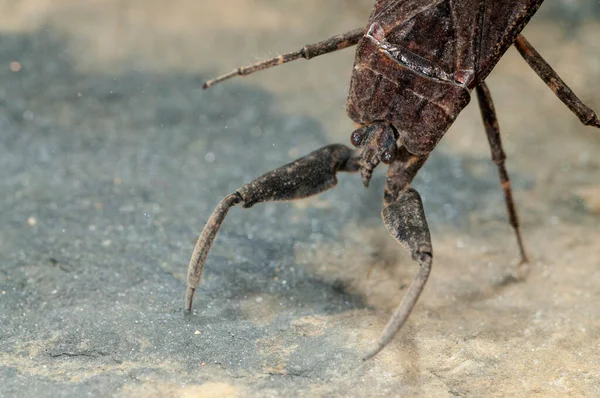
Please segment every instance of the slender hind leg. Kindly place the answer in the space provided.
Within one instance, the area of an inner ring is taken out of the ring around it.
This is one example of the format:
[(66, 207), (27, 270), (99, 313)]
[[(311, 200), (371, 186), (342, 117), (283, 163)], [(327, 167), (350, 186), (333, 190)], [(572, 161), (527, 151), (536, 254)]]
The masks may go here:
[(419, 269), (403, 299), (388, 322), (377, 343), (363, 358), (365, 360), (370, 359), (383, 349), (393, 338), (396, 333), (401, 329), (411, 312), (422, 292), (431, 270), (432, 260), (432, 248), (430, 236), (420, 196), (414, 189), (408, 188), (410, 183), (428, 156), (419, 157), (408, 153), (404, 147), (398, 151), (398, 160), (393, 163), (388, 171), (384, 199), (385, 207), (382, 212), (382, 219), (389, 233), (396, 241), (410, 250), (412, 258), (419, 263)]
[(267, 173), (225, 197), (216, 208), (205, 226), (197, 242), (188, 266), (185, 308), (191, 310), (194, 292), (200, 282), (207, 255), (219, 229), (229, 209), (240, 202), (244, 208), (248, 208), (259, 202), (291, 200), (303, 198), (317, 194), (331, 188), (337, 184), (336, 173), (340, 171), (351, 172), (359, 171), (358, 158), (354, 156), (354, 151), (342, 144), (325, 146), (295, 161)]
[(580, 120), (584, 125), (600, 127), (600, 121), (595, 112), (584, 104), (533, 47), (522, 35), (519, 35), (515, 42), (515, 46), (528, 64), (555, 94)]
[(502, 145), (499, 126), (493, 103), (489, 89), (485, 83), (481, 83), (476, 88), (480, 109), (482, 117), (492, 154), (492, 158), (498, 169), (500, 181), (503, 190), (510, 223), (515, 232), (521, 258), (520, 265), (528, 262), (528, 260), (521, 236), (518, 217), (512, 194), (512, 190), (508, 174), (505, 167), (505, 162), (506, 156), (503, 150)]
[(238, 68), (229, 73), (208, 81), (204, 83), (203, 89), (206, 89), (218, 83), (236, 76), (243, 76), (299, 59), (303, 58), (308, 60), (315, 57), (340, 50), (357, 44), (360, 39), (364, 34), (365, 28), (361, 28), (332, 37), (315, 44), (306, 45), (297, 51), (283, 54), (276, 57), (260, 61), (254, 64)]

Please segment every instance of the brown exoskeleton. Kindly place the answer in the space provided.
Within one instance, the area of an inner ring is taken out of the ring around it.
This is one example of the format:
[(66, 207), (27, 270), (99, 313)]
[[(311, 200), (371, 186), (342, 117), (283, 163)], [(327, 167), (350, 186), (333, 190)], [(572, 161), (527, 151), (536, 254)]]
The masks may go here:
[(527, 262), (505, 162), (495, 110), (485, 79), (508, 48), (513, 44), (532, 68), (584, 124), (600, 128), (600, 121), (594, 112), (584, 105), (520, 33), (544, 0), (377, 0), (365, 29), (358, 29), (250, 66), (244, 67), (205, 83), (204, 89), (231, 77), (244, 75), (302, 58), (308, 59), (358, 44), (347, 104), (347, 113), (360, 127), (351, 134), (351, 143), (359, 150), (353, 150), (341, 144), (326, 146), (260, 177), (225, 197), (217, 207), (208, 221), (195, 247), (188, 269), (185, 309), (191, 310), (195, 288), (199, 285), (205, 261), (212, 243), (229, 209), (238, 203), (247, 208), (259, 202), (299, 199), (317, 194), (337, 185), (336, 172), (360, 172), (364, 185), (368, 186), (374, 168), (381, 163), (388, 165), (382, 217), (388, 232), (401, 244), (407, 247), (419, 265), (419, 270), (402, 301), (392, 316), (376, 346), (365, 355), (365, 359), (371, 358), (387, 345), (405, 322), (419, 297), (430, 273), (433, 255), (430, 235), (419, 194), (409, 186), (417, 172), (463, 108), (469, 103), (472, 90), (476, 91), (493, 159), (497, 166), (511, 224), (515, 232), (522, 264)]

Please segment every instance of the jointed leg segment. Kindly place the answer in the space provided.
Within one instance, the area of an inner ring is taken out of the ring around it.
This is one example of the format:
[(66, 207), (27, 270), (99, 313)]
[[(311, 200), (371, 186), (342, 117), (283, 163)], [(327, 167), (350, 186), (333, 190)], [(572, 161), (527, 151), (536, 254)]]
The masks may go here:
[(226, 196), (217, 206), (204, 228), (197, 242), (188, 266), (185, 308), (191, 310), (194, 292), (200, 282), (207, 255), (219, 229), (229, 209), (236, 204), (242, 203), (243, 207), (248, 208), (259, 202), (290, 200), (303, 198), (317, 194), (331, 188), (337, 184), (336, 173), (340, 171), (352, 172), (359, 171), (358, 158), (354, 156), (354, 151), (343, 145), (329, 145), (295, 161), (274, 170), (241, 187), (235, 192)]
[(388, 344), (402, 327), (413, 309), (424, 287), (430, 273), (432, 264), (432, 248), (430, 235), (420, 196), (414, 189), (410, 188), (399, 194), (396, 200), (382, 211), (382, 218), (388, 231), (396, 241), (409, 249), (412, 257), (419, 265), (419, 269), (403, 299), (391, 317), (375, 347), (368, 351), (362, 359), (366, 360), (372, 358)]
[(520, 232), (518, 216), (513, 199), (509, 177), (505, 167), (505, 162), (506, 156), (503, 150), (502, 145), (499, 126), (493, 103), (489, 89), (485, 83), (481, 83), (476, 88), (480, 109), (492, 154), (492, 158), (498, 169), (500, 181), (504, 194), (510, 223), (515, 232), (518, 245), (521, 257), (521, 264), (528, 262), (528, 260)]
[(306, 45), (298, 51), (283, 54), (273, 58), (264, 60), (251, 65), (241, 67), (229, 73), (208, 81), (204, 83), (203, 88), (206, 89), (216, 84), (233, 77), (238, 76), (245, 76), (258, 71), (266, 69), (299, 59), (303, 58), (308, 60), (312, 58), (349, 47), (357, 44), (360, 39), (364, 34), (365, 28), (361, 28), (332, 37), (315, 44)]
[(390, 166), (388, 170), (384, 195), (384, 203), (385, 207), (382, 212), (382, 218), (387, 230), (396, 241), (410, 250), (412, 258), (419, 263), (419, 270), (408, 289), (403, 299), (391, 317), (375, 347), (368, 351), (363, 360), (371, 359), (388, 344), (402, 327), (413, 309), (425, 285), (431, 270), (432, 260), (432, 248), (430, 235), (422, 203), (418, 192), (408, 187), (418, 171), (426, 161), (427, 156), (417, 156), (409, 153), (403, 146), (397, 152), (395, 161)]
[(519, 35), (515, 42), (515, 46), (528, 64), (565, 105), (577, 116), (584, 125), (592, 126), (600, 128), (600, 121), (595, 112), (584, 104), (533, 47), (522, 35)]
[(386, 177), (386, 182), (383, 200), (385, 206), (388, 206), (395, 202), (403, 191), (407, 189), (419, 170), (424, 164), (429, 155), (421, 156), (414, 155), (410, 153), (403, 146), (397, 150), (396, 160), (389, 168)]

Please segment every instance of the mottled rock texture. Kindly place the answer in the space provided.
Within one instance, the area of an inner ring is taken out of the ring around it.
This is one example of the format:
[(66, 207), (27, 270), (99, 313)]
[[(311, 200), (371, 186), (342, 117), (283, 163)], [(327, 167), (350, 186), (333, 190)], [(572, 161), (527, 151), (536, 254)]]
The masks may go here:
[[(293, 203), (265, 204), (231, 210), (210, 254), (192, 315), (182, 313), (186, 268), (196, 238), (213, 209), (225, 195), (267, 171), (331, 142), (347, 143), (353, 127), (343, 110), (352, 64), (352, 50), (286, 66), (201, 91), (202, 80), (242, 64), (355, 28), (366, 20), (371, 1), (289, 1), (237, 0), (227, 3), (209, 0), (141, 1), (2, 1), (0, 18), (0, 397), (131, 396), (135, 397), (328, 396), (600, 396), (600, 131), (583, 127), (511, 48), (488, 80), (499, 117), (524, 238), (531, 261), (525, 282), (505, 284), (515, 269), (518, 254), (475, 100), (460, 116), (416, 179), (431, 229), (435, 256), (431, 279), (406, 326), (387, 349), (370, 362), (359, 358), (374, 342), (416, 271), (416, 265), (386, 232), (380, 217), (384, 175), (381, 166), (367, 191), (357, 175), (341, 174), (336, 188), (317, 197)], [(600, 112), (600, 26), (596, 1), (577, 12), (568, 2), (548, 1), (524, 34), (588, 106)]]

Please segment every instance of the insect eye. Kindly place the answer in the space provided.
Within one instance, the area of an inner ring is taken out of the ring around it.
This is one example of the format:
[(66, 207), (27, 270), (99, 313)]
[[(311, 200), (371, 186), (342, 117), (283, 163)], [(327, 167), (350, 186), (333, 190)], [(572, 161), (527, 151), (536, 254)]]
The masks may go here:
[(351, 135), (350, 140), (352, 145), (356, 147), (360, 146), (363, 140), (364, 136), (364, 128), (362, 128), (354, 131)]
[(391, 151), (390, 149), (385, 149), (387, 150), (384, 150), (380, 157), (382, 162), (385, 164), (390, 164), (394, 162), (396, 156), (395, 155), (395, 151)]

